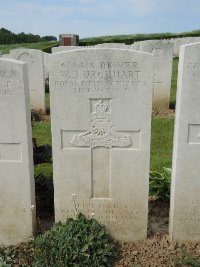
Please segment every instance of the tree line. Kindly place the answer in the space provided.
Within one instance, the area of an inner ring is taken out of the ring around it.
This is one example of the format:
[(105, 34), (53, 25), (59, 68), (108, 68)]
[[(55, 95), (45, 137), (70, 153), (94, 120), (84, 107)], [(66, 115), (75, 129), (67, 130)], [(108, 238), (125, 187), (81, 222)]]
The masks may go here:
[(11, 44), (28, 43), (44, 42), (53, 41), (57, 41), (57, 38), (54, 36), (46, 36), (42, 37), (39, 35), (35, 35), (30, 33), (26, 34), (27, 33), (22, 32), (18, 34), (16, 34), (4, 28), (1, 28), (0, 31), (0, 45)]

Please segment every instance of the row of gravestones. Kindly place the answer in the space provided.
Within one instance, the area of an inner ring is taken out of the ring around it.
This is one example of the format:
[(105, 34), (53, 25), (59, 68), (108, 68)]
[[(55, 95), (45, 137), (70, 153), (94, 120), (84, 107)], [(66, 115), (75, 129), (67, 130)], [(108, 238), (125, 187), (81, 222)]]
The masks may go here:
[(38, 111), (42, 113), (45, 113), (45, 82), (48, 78), (48, 56), (50, 55), (39, 50), (31, 49), (19, 48), (21, 49), (14, 49), (10, 51), (10, 54), (4, 54), (3, 53), (2, 58), (8, 58), (22, 61), (27, 63), (28, 65), (29, 91), (30, 89), (29, 95), (30, 93), (30, 101), (31, 109), (34, 110)]
[[(153, 53), (154, 57), (154, 69), (153, 92), (153, 111), (158, 112), (163, 111), (169, 107), (170, 97), (171, 81), (172, 71), (173, 55), (177, 57), (179, 53), (180, 45), (185, 44), (197, 42), (200, 40), (200, 37), (188, 37), (184, 38), (179, 38), (167, 40), (151, 40), (139, 42), (135, 42), (134, 44), (130, 45), (121, 44), (117, 43), (108, 43), (100, 44), (93, 47), (102, 48), (116, 48), (127, 49), (146, 52)], [(48, 80), (48, 58), (49, 54), (37, 50), (31, 49), (14, 49), (8, 54), (2, 55), (3, 58), (11, 58), (23, 61), (28, 63), (29, 81), (30, 94), (31, 102), (31, 108), (45, 113), (45, 80)], [(52, 53), (73, 50), (83, 48), (78, 46), (61, 46), (52, 48)]]
[[(154, 69), (153, 92), (153, 111), (161, 111), (167, 109), (169, 106), (170, 97), (171, 81), (172, 72), (173, 54), (173, 45), (167, 41), (146, 41), (140, 43), (140, 48), (133, 45), (128, 46), (124, 44), (105, 44), (97, 45), (93, 47), (100, 48), (117, 48), (135, 50), (140, 50), (144, 52), (153, 53), (154, 57)], [(48, 77), (48, 60), (49, 54), (43, 52), (38, 50), (30, 49), (14, 49), (8, 54), (1, 56), (4, 58), (11, 58), (23, 61), (28, 63), (29, 81), (30, 92), (31, 106), (32, 109), (39, 110), (45, 113), (45, 90), (44, 77)], [(72, 46), (61, 46), (52, 48), (52, 53), (74, 50), (79, 49), (84, 47)], [(138, 73), (138, 81), (140, 78), (140, 73)]]
[[(152, 103), (153, 55), (146, 53), (129, 50), (113, 49), (100, 49), (84, 49), (54, 54), (49, 57), (51, 111), (52, 127), (53, 168), (54, 190), (55, 220), (64, 222), (68, 217), (73, 217), (77, 210), (95, 218), (100, 222), (105, 224), (112, 236), (119, 240), (130, 241), (146, 238), (147, 232), (148, 200), (148, 187), (150, 152), (151, 119)], [(0, 119), (1, 123), (0, 132), (0, 244), (9, 245), (25, 241), (34, 234), (35, 224), (35, 203), (30, 111), (28, 81), (28, 71), (26, 63), (9, 59), (0, 59)], [(199, 162), (200, 150), (200, 92), (199, 88), (200, 80), (200, 44), (182, 46), (180, 57), (176, 117), (175, 126), (170, 218), (170, 235), (173, 240), (200, 240), (200, 166)]]
[[(99, 44), (93, 47), (100, 48), (111, 48), (126, 49), (140, 51), (154, 54), (154, 68), (153, 91), (153, 109), (155, 112), (159, 112), (169, 108), (170, 97), (171, 83), (172, 74), (173, 56), (173, 49), (174, 45), (170, 41), (164, 40), (147, 40), (149, 41), (138, 42), (134, 44), (130, 45), (121, 44), (117, 43), (109, 43)], [(52, 53), (75, 50), (85, 47), (75, 46), (60, 46), (52, 48)], [(138, 72), (138, 80), (140, 74)]]

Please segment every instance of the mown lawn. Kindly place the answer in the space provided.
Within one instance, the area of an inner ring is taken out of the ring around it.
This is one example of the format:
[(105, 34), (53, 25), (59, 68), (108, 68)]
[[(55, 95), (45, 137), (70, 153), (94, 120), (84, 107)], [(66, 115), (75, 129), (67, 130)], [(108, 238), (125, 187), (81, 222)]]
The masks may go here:
[(0, 45), (0, 51), (2, 54), (6, 54), (9, 53), (10, 50), (18, 48), (26, 48), (42, 50), (51, 46), (53, 46), (59, 43), (57, 42), (39, 42), (35, 43), (26, 43), (14, 44), (4, 45)]

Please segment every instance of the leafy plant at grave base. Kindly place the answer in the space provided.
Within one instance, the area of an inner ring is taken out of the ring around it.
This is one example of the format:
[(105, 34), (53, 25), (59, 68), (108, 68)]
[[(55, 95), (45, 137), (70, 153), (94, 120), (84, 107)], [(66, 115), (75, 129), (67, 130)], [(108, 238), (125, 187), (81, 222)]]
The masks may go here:
[(52, 163), (52, 147), (50, 145), (46, 144), (45, 144), (41, 146), (37, 146), (37, 142), (35, 138), (32, 139), (33, 147), (33, 153), (34, 165), (35, 165), (43, 163)]
[(183, 253), (184, 259), (178, 260), (175, 262), (175, 266), (187, 266), (196, 267), (200, 267), (200, 261), (197, 260), (193, 258), (193, 256), (189, 253), (187, 251), (183, 250), (182, 253)]
[(111, 267), (116, 257), (116, 249), (109, 237), (106, 230), (105, 226), (100, 225), (95, 219), (87, 219), (81, 212), (76, 219), (69, 218), (65, 224), (58, 223), (53, 226), (51, 230), (36, 238), (32, 241), (34, 249), (34, 259), (33, 266), (38, 267)]
[(171, 171), (173, 171), (169, 168), (163, 168), (163, 171), (161, 172), (151, 171), (150, 174), (149, 182), (150, 190), (150, 195), (159, 197), (160, 199), (164, 201), (169, 202), (170, 198), (170, 194), (171, 178)]
[(8, 265), (0, 256), (0, 267), (11, 267), (11, 265)]
[(13, 262), (16, 256), (16, 251), (15, 253), (14, 247), (0, 247), (0, 267), (11, 267), (11, 265)]

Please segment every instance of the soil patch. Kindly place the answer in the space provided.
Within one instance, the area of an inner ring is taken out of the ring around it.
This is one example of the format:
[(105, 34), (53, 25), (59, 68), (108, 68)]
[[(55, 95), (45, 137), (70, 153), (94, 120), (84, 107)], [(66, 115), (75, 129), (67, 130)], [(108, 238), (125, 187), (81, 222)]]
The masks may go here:
[[(169, 217), (169, 204), (166, 203), (155, 198), (150, 198), (149, 203), (148, 233), (148, 239), (135, 242), (116, 242), (119, 250), (119, 258), (114, 267), (156, 267), (191, 266), (200, 267), (200, 265), (188, 265), (184, 264), (183, 260), (191, 256), (196, 259), (200, 261), (200, 242), (171, 242), (168, 235)], [(177, 263), (181, 260), (180, 264)], [(190, 255), (186, 254), (189, 253)]]
[[(200, 261), (200, 242), (171, 242), (168, 235), (169, 217), (169, 203), (166, 203), (152, 196), (149, 200), (148, 234), (148, 239), (135, 242), (116, 242), (119, 256), (117, 261), (113, 267), (167, 267), (182, 266), (180, 267), (189, 266), (200, 267), (200, 264), (194, 265), (188, 265), (182, 261), (191, 256), (199, 261)], [(39, 224), (38, 233), (43, 232), (51, 227), (55, 218), (49, 214), (41, 214), (38, 224)], [(181, 261), (178, 265), (178, 263), (181, 259)]]

